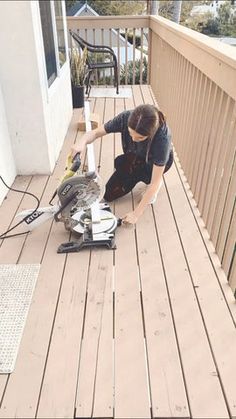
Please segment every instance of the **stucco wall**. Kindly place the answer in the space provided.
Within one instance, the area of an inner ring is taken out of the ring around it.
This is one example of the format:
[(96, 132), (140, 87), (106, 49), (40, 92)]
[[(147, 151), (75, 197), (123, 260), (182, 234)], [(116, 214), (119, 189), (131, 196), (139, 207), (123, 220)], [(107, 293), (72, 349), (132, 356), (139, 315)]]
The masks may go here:
[[(2, 92), (1, 85), (0, 86), (0, 174), (6, 183), (10, 186), (14, 180), (16, 174), (16, 170), (13, 156), (9, 133), (7, 123), (5, 109)], [(6, 187), (5, 187), (0, 180), (0, 204), (1, 204), (5, 196), (8, 191)]]
[(44, 54), (38, 1), (5, 1), (0, 3), (0, 44), (1, 54), (0, 73), (0, 79), (2, 86), (9, 131), (15, 160), (17, 174), (46, 174), (52, 172), (66, 133), (72, 113), (72, 109), (69, 62), (64, 65), (59, 76), (48, 89)]

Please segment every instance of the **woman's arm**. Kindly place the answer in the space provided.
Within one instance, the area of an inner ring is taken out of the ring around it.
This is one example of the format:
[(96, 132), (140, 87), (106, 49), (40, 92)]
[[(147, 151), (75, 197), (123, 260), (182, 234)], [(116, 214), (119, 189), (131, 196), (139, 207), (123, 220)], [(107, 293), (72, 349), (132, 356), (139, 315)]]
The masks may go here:
[(91, 131), (87, 132), (79, 139), (77, 143), (72, 146), (71, 153), (72, 158), (74, 158), (76, 154), (80, 154), (84, 152), (87, 144), (89, 144), (95, 141), (96, 139), (106, 135), (107, 133), (105, 130), (104, 125), (101, 125), (101, 126)]
[(141, 215), (142, 215), (146, 208), (154, 197), (160, 185), (165, 166), (159, 166), (153, 165), (153, 168), (151, 181), (146, 190), (142, 198), (142, 199), (134, 211), (130, 212), (123, 217), (123, 222), (126, 223), (131, 224), (135, 224)]

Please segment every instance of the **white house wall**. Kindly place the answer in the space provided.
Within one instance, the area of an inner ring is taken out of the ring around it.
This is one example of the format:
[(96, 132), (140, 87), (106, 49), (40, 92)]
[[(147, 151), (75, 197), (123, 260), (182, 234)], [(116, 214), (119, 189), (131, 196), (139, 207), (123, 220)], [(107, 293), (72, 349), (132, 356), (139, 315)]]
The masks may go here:
[[(48, 89), (47, 83), (46, 66), (44, 58), (43, 42), (38, 4), (37, 3), (39, 2), (31, 1), (34, 33), (39, 75), (40, 89), (42, 98), (43, 110), (45, 121), (45, 125), (50, 163), (50, 172), (54, 167), (63, 143), (72, 115), (72, 108), (71, 85), (69, 59), (67, 61), (60, 70), (60, 74)], [(65, 33), (67, 33), (67, 27), (65, 27)], [(66, 18), (65, 21), (66, 26)]]
[[(7, 122), (4, 103), (1, 86), (0, 87), (0, 174), (6, 183), (7, 185), (11, 185), (15, 178), (16, 174), (16, 170), (13, 155), (8, 127)], [(0, 205), (8, 191), (0, 180)]]
[(72, 113), (72, 107), (70, 81), (70, 73), (68, 61), (63, 67), (60, 75), (48, 90), (39, 8), (38, 1), (8, 1), (0, 2), (0, 46), (2, 59), (0, 65), (0, 74), (10, 137), (15, 161), (17, 174), (48, 174), (52, 172), (66, 133)]

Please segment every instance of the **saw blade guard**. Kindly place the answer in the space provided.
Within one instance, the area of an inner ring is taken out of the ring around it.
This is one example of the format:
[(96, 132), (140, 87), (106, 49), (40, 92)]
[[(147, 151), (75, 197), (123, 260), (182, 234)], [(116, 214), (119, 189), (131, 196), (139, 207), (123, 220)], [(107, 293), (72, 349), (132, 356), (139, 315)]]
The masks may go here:
[(61, 207), (65, 207), (62, 211), (62, 217), (67, 217), (72, 216), (75, 212), (88, 209), (96, 200), (100, 200), (102, 192), (102, 189), (100, 180), (95, 173), (88, 173), (85, 175), (80, 175), (74, 176), (66, 180), (58, 187), (57, 192)]

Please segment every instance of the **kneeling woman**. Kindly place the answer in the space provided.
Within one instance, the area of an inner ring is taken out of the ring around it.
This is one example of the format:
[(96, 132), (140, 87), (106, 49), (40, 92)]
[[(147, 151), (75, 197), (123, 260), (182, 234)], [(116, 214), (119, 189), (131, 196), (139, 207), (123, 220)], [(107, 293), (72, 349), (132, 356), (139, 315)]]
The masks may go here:
[(104, 197), (108, 203), (130, 192), (138, 182), (142, 181), (148, 186), (140, 202), (137, 206), (134, 211), (130, 212), (123, 217), (123, 223), (135, 224), (146, 208), (149, 204), (154, 202), (162, 183), (162, 176), (171, 166), (173, 162), (173, 153), (171, 143), (171, 136), (169, 128), (162, 112), (152, 105), (145, 104), (137, 107), (133, 110), (124, 111), (103, 125), (91, 131), (86, 133), (72, 149), (72, 154), (73, 158), (77, 153), (82, 153), (85, 149), (86, 145), (103, 136), (109, 133), (121, 133), (123, 154), (115, 158), (115, 171), (107, 182)]

